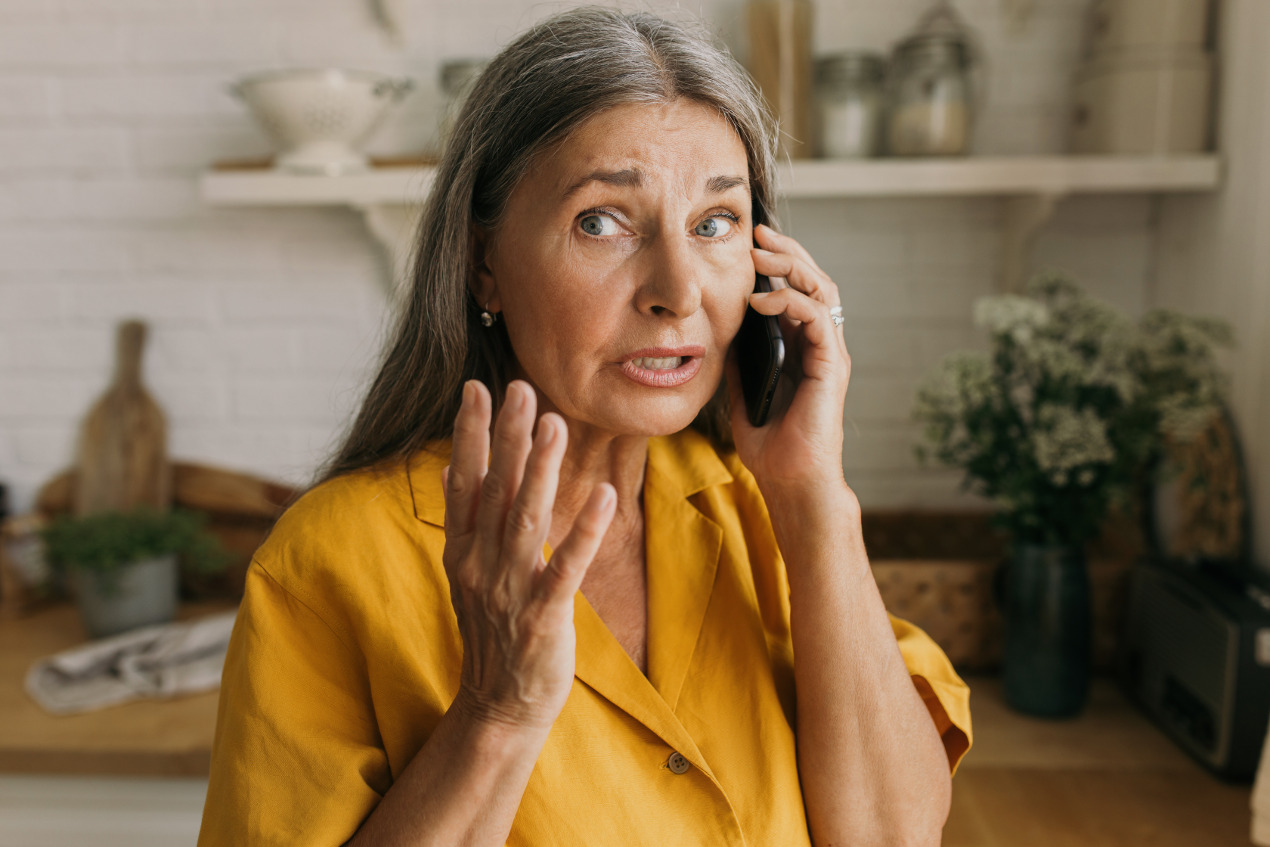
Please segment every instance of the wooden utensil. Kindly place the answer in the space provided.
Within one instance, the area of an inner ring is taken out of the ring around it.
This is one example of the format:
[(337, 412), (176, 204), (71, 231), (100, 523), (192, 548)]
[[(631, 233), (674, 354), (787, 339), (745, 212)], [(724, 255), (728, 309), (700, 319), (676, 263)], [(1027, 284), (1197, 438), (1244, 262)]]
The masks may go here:
[(173, 466), (175, 503), (181, 507), (221, 515), (257, 518), (276, 519), (300, 491), (289, 486), (245, 474), (188, 462), (175, 462)]
[[(301, 491), (288, 485), (247, 474), (189, 462), (172, 461), (173, 506), (207, 513), (215, 517), (275, 520)], [(45, 516), (52, 517), (72, 510), (78, 484), (78, 473), (72, 468), (60, 473), (46, 482), (37, 493), (36, 510)]]
[(131, 320), (119, 324), (115, 372), (112, 384), (90, 410), (83, 424), (77, 460), (77, 483), (74, 490), (74, 511), (78, 515), (114, 510), (126, 510), (143, 505), (166, 511), (171, 503), (172, 479), (166, 452), (166, 425), (162, 411), (141, 382), (141, 360), (147, 326), (141, 321)]

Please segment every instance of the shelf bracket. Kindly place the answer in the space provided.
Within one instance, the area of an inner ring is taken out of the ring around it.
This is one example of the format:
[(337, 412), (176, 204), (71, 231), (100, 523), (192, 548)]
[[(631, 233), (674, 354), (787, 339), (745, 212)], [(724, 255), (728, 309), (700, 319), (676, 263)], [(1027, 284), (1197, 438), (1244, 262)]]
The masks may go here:
[(1005, 293), (1016, 293), (1021, 291), (1025, 282), (1024, 277), (1026, 264), (1036, 237), (1044, 226), (1052, 217), (1058, 203), (1065, 195), (1060, 192), (1044, 192), (1016, 196), (1006, 199), (1004, 228), (999, 267), (998, 289)]
[(406, 287), (421, 213), (423, 206), (394, 203), (374, 203), (356, 206), (363, 216), (367, 228), (379, 244), (386, 259), (387, 273), (382, 279), (389, 300), (395, 300)]

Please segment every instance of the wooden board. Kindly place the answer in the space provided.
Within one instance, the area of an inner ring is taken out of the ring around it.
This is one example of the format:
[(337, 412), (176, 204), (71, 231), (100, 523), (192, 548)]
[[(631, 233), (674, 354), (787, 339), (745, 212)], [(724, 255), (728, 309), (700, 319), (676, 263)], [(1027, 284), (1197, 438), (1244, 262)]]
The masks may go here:
[(171, 502), (171, 476), (166, 454), (166, 424), (161, 410), (144, 387), (141, 378), (141, 360), (146, 334), (145, 324), (139, 321), (124, 321), (118, 328), (115, 375), (112, 384), (90, 410), (83, 423), (76, 465), (78, 470), (73, 509), (78, 516), (105, 511), (125, 511), (142, 505), (165, 511)]

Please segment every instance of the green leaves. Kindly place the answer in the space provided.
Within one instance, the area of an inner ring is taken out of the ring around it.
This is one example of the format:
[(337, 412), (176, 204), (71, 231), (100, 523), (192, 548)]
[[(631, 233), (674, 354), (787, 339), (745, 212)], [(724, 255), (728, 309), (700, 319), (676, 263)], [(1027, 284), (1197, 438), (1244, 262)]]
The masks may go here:
[(983, 297), (975, 306), (975, 323), (990, 332), (987, 354), (960, 352), (948, 356), (919, 386), (913, 413), (928, 447), (919, 448), (919, 459), (965, 469), (965, 486), (991, 499), (999, 509), (997, 521), (1018, 540), (1042, 543), (1081, 543), (1098, 532), (1111, 505), (1128, 503), (1132, 493), (1154, 467), (1165, 439), (1192, 436), (1221, 408), (1227, 383), (1215, 348), (1231, 344), (1230, 328), (1220, 321), (1156, 309), (1136, 324), (1104, 303), (1089, 297), (1065, 276), (1050, 273), (1039, 276), (1029, 285), (1028, 296)]
[(210, 573), (222, 569), (229, 557), (216, 538), (204, 530), (204, 517), (198, 513), (183, 511), (160, 512), (144, 507), (128, 512), (105, 512), (81, 518), (60, 516), (42, 531), (46, 556), (53, 569), (63, 572), (79, 570), (109, 575), (132, 562), (174, 553), (180, 556), (182, 567), (195, 572)]

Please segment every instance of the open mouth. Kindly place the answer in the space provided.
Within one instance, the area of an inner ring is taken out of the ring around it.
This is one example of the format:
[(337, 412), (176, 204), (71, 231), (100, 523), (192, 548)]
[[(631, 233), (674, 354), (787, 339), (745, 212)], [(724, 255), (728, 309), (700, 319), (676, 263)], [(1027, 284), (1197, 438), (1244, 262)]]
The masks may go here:
[(680, 356), (673, 357), (663, 357), (659, 358), (647, 357), (642, 357), (631, 360), (631, 364), (635, 367), (640, 369), (653, 371), (672, 370), (680, 367), (688, 357)]
[(704, 350), (694, 349), (690, 351), (685, 350), (683, 355), (664, 355), (672, 351), (650, 351), (661, 355), (637, 355), (625, 361), (621, 367), (623, 373), (629, 378), (642, 385), (663, 388), (681, 385), (692, 379), (701, 368)]

